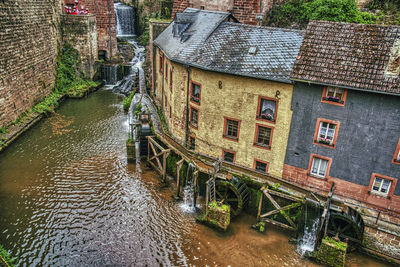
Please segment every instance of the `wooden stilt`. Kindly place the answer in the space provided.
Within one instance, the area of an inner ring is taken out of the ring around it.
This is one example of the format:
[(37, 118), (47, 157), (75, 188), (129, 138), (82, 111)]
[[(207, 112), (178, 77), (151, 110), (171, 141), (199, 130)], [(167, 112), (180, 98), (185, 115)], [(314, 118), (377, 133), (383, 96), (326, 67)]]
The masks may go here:
[(184, 160), (185, 159), (182, 159), (176, 163), (177, 167), (177, 183), (176, 188), (177, 186), (176, 197), (179, 198), (180, 198), (180, 185), (181, 187), (180, 178), (180, 173)]
[[(261, 211), (262, 208), (263, 194), (261, 194), (260, 197), (257, 216), (257, 221), (261, 220), (260, 219)], [(264, 186), (259, 190), (263, 191), (265, 187)]]
[(208, 211), (209, 195), (209, 182), (207, 179), (206, 184), (206, 198), (205, 202), (206, 206), (206, 214)]

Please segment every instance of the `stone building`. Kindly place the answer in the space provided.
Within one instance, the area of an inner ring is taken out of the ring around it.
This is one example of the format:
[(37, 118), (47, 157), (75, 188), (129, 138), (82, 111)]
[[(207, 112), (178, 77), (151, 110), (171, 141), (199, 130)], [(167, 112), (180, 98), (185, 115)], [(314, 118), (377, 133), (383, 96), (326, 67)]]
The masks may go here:
[[(100, 58), (109, 59), (115, 56), (117, 52), (116, 25), (115, 15), (114, 8), (114, 1), (110, 0), (97, 1), (95, 0), (79, 0), (78, 5), (79, 9), (84, 9), (88, 8), (89, 14), (95, 15), (96, 17), (97, 39), (99, 55)], [(75, 0), (64, 0), (65, 5), (73, 6), (75, 4)]]
[[(399, 233), (400, 213), (400, 187), (397, 183), (400, 175), (400, 26), (365, 25), (316, 21), (312, 21), (309, 25), (292, 73), (290, 78), (295, 82), (292, 105), (293, 114), (283, 173), (284, 179), (319, 192), (327, 192), (333, 182), (335, 185), (334, 196), (363, 210), (363, 217), (366, 224), (366, 243), (372, 248), (398, 259), (400, 258), (400, 237)], [(380, 220), (387, 221), (380, 224)]]
[(200, 9), (229, 12), (241, 23), (252, 25), (257, 25), (258, 19), (262, 20), (262, 16), (275, 5), (284, 2), (284, 0), (251, 0), (247, 1), (239, 0), (174, 0), (172, 14), (173, 18), (177, 12), (182, 12), (188, 7)]
[(182, 13), (177, 13), (174, 21), (157, 38), (153, 43), (157, 47), (155, 59), (156, 98), (161, 104), (172, 135), (176, 139), (198, 153), (216, 157), (222, 157), (225, 161), (237, 164), (279, 177), (281, 178), (291, 118), (290, 108), (293, 84), (288, 79), (304, 35), (300, 31), (257, 27), (230, 22), (232, 18), (230, 13), (201, 10), (188, 8)]

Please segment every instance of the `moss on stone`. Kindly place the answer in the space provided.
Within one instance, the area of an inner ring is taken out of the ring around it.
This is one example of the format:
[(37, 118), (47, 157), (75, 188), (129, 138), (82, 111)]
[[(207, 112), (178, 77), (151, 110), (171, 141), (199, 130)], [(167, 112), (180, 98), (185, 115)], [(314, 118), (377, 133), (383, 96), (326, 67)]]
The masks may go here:
[(317, 261), (328, 266), (337, 267), (343, 267), (345, 264), (345, 260), (347, 248), (347, 243), (337, 241), (329, 237), (324, 237), (320, 246), (318, 250), (315, 254), (315, 257)]

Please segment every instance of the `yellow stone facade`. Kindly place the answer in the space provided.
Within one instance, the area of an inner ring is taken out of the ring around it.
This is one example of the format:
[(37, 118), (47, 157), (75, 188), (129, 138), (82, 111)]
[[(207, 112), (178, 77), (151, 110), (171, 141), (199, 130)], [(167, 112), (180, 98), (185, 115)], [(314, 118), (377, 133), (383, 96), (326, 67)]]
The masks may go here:
[[(236, 152), (235, 163), (253, 169), (255, 160), (268, 162), (268, 174), (277, 177), (281, 177), (289, 134), (292, 114), (291, 107), (291, 102), (294, 85), (277, 82), (215, 72), (207, 71), (191, 67), (187, 69), (181, 64), (172, 62), (157, 48), (155, 61), (156, 99), (162, 104), (165, 117), (172, 135), (183, 144), (185, 140), (186, 126), (186, 110), (188, 79), (189, 75), (189, 90), (191, 90), (191, 83), (195, 82), (201, 85), (200, 105), (189, 100), (189, 106), (198, 109), (198, 129), (189, 124), (189, 136), (195, 138), (195, 152), (215, 157), (221, 157), (224, 150)], [(276, 118), (275, 123), (257, 119), (257, 113), (259, 101), (259, 96), (277, 100)], [(254, 146), (257, 124), (273, 128), (271, 145), (270, 149)], [(240, 120), (238, 141), (223, 138), (225, 117)], [(163, 59), (163, 73), (160, 72), (160, 54)], [(172, 86), (170, 89), (171, 69), (172, 67)], [(168, 72), (167, 80), (165, 76), (166, 68)]]

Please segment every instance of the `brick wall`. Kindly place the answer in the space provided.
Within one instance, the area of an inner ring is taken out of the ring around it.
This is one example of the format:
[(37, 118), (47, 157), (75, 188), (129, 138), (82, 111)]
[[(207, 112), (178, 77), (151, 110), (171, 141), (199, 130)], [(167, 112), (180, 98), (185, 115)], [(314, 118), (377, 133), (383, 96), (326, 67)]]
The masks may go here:
[[(246, 24), (255, 25), (257, 24), (256, 16), (260, 13), (260, 0), (195, 0), (175, 0), (173, 6), (172, 17), (174, 17), (176, 12), (182, 12), (185, 8), (189, 7), (198, 8), (203, 7), (208, 10), (225, 11), (232, 12), (233, 16), (239, 20), (239, 22)], [(285, 0), (262, 0), (261, 3), (261, 13), (265, 14), (269, 10), (273, 7), (273, 5), (280, 3)]]
[[(96, 17), (97, 26), (98, 50), (102, 50), (107, 51), (107, 58), (115, 56), (117, 52), (116, 27), (114, 7), (114, 3), (113, 0), (101, 0), (103, 1), (95, 0), (79, 0), (78, 6), (80, 7), (83, 5), (85, 9), (88, 8), (90, 14), (94, 14)], [(75, 0), (65, 0), (65, 4), (73, 4)], [(111, 33), (111, 38), (109, 37)]]
[(315, 177), (309, 175), (307, 170), (290, 165), (285, 164), (283, 169), (282, 178), (289, 181), (318, 192), (328, 192), (333, 181), (335, 184), (335, 195), (350, 201), (353, 200), (358, 201), (378, 211), (382, 211), (386, 212), (387, 209), (395, 213), (400, 213), (400, 197), (396, 195), (391, 196), (391, 198), (382, 197), (369, 192), (370, 188), (368, 187), (333, 177), (328, 177), (328, 179), (322, 179)]
[(0, 128), (8, 125), (19, 117), (25, 112), (51, 92), (54, 86), (55, 76), (55, 69), (57, 53), (57, 43), (60, 39), (59, 15), (61, 11), (62, 4), (61, 0), (15, 0), (11, 1), (0, 1), (0, 49), (1, 53), (0, 60)]
[(374, 227), (365, 227), (364, 232), (364, 240), (363, 245), (367, 248), (375, 251), (379, 251), (379, 252), (392, 257), (400, 261), (400, 238), (399, 233), (392, 233), (389, 231), (383, 231)]
[(70, 43), (74, 48), (78, 50), (81, 60), (81, 67), (82, 71), (87, 78), (93, 79), (95, 74), (95, 70), (94, 66), (95, 62), (98, 58), (98, 51), (96, 23), (96, 17), (93, 15), (78, 16), (76, 15), (63, 15), (64, 33), (67, 33), (63, 36), (64, 42)]

